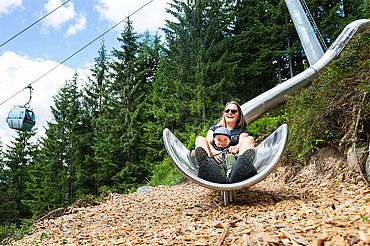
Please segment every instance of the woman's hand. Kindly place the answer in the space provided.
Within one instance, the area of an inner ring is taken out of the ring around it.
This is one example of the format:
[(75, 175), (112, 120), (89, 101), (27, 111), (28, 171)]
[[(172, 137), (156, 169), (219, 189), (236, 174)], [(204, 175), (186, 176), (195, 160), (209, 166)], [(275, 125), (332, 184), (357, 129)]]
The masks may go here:
[(229, 152), (229, 153), (236, 154), (237, 154), (239, 150), (238, 146), (231, 146), (228, 148)]

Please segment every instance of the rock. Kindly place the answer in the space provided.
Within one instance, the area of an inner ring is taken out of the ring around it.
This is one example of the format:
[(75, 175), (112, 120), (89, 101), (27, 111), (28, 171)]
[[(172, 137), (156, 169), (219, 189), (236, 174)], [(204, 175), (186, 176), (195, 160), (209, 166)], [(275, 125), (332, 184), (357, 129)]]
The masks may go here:
[(365, 168), (364, 169), (367, 180), (370, 181), (370, 153), (369, 155), (370, 151), (370, 142), (369, 145), (367, 155), (367, 159), (365, 164)]
[(354, 150), (353, 146), (350, 147), (347, 152), (347, 163), (350, 170), (355, 172), (362, 176), (369, 184), (370, 182), (369, 167), (370, 164), (368, 164), (369, 160), (369, 148), (367, 144), (362, 143), (358, 143), (355, 147), (356, 153)]
[(342, 156), (336, 149), (329, 147), (323, 147), (313, 155), (310, 161), (309, 165), (313, 165), (314, 167), (314, 171), (316, 176), (327, 176), (332, 178), (336, 178), (345, 172), (346, 168), (348, 168), (348, 164), (347, 166), (346, 161)]
[(141, 194), (146, 193), (152, 189), (154, 187), (148, 186), (141, 186), (143, 187), (139, 187), (136, 192), (137, 194)]

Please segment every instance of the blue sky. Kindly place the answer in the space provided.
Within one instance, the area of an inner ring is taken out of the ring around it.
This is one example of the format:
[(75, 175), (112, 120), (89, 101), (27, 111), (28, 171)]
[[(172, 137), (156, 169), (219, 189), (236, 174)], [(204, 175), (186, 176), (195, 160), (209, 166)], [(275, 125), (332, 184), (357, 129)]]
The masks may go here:
[[(19, 91), (85, 45), (150, 1), (147, 6), (131, 17), (135, 31), (141, 33), (148, 31), (153, 34), (159, 32), (159, 28), (164, 26), (165, 20), (171, 18), (165, 11), (168, 6), (168, 0), (113, 0), (70, 0), (68, 3), (11, 41), (0, 48), (0, 103)], [(50, 107), (53, 102), (53, 97), (65, 81), (71, 79), (76, 68), (80, 75), (80, 86), (83, 86), (103, 40), (97, 41), (73, 57), (46, 76), (33, 84), (34, 91), (32, 95), (31, 106), (35, 113), (39, 135), (43, 134), (43, 127), (46, 126), (46, 121), (51, 121)], [(66, 1), (67, 0), (0, 0), (0, 45), (40, 18)], [(5, 146), (17, 133), (7, 126), (6, 118), (13, 105), (23, 105), (28, 101), (29, 95), (28, 90), (24, 90), (12, 99), (0, 106), (0, 138)], [(103, 37), (106, 48), (109, 53), (113, 48), (119, 48), (117, 38), (124, 27), (123, 23)]]

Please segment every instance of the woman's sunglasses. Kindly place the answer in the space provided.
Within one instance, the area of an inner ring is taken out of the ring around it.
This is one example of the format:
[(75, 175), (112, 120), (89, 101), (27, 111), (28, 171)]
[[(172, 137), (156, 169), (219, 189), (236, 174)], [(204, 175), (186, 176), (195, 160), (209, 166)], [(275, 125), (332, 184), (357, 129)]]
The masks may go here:
[(227, 109), (226, 108), (225, 113), (230, 113), (230, 111), (233, 115), (234, 114), (238, 112), (238, 110), (232, 109)]

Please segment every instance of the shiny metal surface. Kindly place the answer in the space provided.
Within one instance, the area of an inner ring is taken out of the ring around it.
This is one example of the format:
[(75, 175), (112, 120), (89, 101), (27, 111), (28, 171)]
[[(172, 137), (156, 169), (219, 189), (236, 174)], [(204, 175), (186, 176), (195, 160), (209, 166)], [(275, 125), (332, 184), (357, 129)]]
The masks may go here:
[(322, 73), (329, 63), (339, 55), (342, 50), (355, 33), (362, 32), (370, 28), (370, 19), (361, 19), (353, 22), (346, 26), (342, 32), (325, 53), (316, 63), (299, 74), (267, 91), (263, 93), (242, 105), (240, 105), (249, 124), (273, 108), (286, 101), (286, 96), (293, 94), (300, 89), (306, 86), (313, 80), (318, 77), (320, 73)]
[(202, 179), (197, 176), (198, 170), (197, 168), (192, 166), (188, 158), (189, 151), (167, 127), (163, 132), (163, 137), (166, 149), (168, 154), (180, 172), (189, 179), (198, 184), (205, 187), (216, 190), (226, 191), (242, 189), (255, 184), (259, 182), (272, 172), (277, 165), (285, 149), (288, 136), (288, 126), (285, 124), (280, 127), (260, 144), (257, 147), (257, 154), (255, 162), (252, 164), (256, 167), (258, 174), (244, 181), (231, 184), (222, 184), (210, 182)]
[(306, 55), (310, 65), (314, 64), (324, 55), (324, 51), (311, 24), (306, 14), (306, 13), (301, 4), (300, 1), (294, 0), (285, 0), (287, 7), (294, 24), (296, 30), (300, 39)]
[[(262, 143), (257, 146), (257, 155), (254, 164), (258, 173), (254, 176), (244, 181), (231, 184), (220, 184), (207, 181), (202, 179), (197, 176), (197, 168), (192, 165), (188, 158), (189, 151), (168, 128), (164, 129), (163, 134), (164, 143), (168, 154), (180, 172), (187, 178), (200, 185), (211, 189), (223, 191), (229, 191), (241, 189), (251, 186), (263, 180), (266, 176), (272, 172), (279, 162), (285, 149), (288, 137), (288, 126), (284, 124), (280, 127), (266, 139)], [(370, 28), (370, 19), (363, 19), (352, 22), (346, 27), (321, 58), (312, 66), (301, 73), (269, 90), (244, 104), (241, 106), (244, 114), (249, 124), (260, 117), (265, 113), (284, 102), (287, 95), (292, 95), (301, 88), (306, 86), (321, 73), (332, 60), (336, 58), (355, 33), (361, 32)]]

